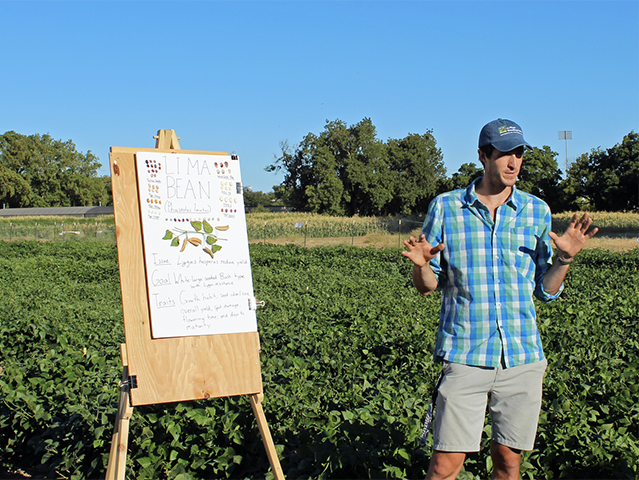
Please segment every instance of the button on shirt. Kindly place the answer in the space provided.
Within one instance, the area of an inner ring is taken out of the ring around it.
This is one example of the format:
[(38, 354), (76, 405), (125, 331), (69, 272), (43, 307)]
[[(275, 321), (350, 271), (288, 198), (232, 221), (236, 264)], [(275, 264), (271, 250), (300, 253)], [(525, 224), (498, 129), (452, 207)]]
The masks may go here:
[(489, 210), (478, 199), (474, 188), (479, 179), (467, 188), (449, 192), (436, 197), (431, 203), (421, 232), (432, 246), (444, 242), (445, 248), (430, 263), (438, 281), (438, 288), (442, 293), (441, 313), (434, 356), (451, 362), (479, 366), (498, 367), (503, 354), (504, 365), (508, 367), (540, 361), (544, 358), (540, 336), (536, 324), (536, 316), (533, 295), (544, 303), (556, 299), (563, 289), (563, 284), (554, 296), (543, 291), (542, 281), (545, 273), (551, 265), (552, 249), (548, 233), (551, 228), (551, 212), (546, 203), (534, 196), (513, 188), (513, 192), (506, 203), (497, 208), (494, 221)]

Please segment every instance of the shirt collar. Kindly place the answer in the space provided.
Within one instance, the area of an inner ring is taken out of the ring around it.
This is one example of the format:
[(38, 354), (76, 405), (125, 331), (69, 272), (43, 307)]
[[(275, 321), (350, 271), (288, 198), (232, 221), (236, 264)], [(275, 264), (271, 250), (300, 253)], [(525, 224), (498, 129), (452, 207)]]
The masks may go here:
[[(479, 177), (472, 182), (466, 189), (463, 199), (464, 206), (471, 206), (475, 204), (475, 202), (479, 202), (476, 192), (475, 188), (477, 183), (484, 177)], [(513, 191), (508, 199), (505, 204), (517, 211), (525, 204), (525, 199), (521, 192), (513, 185)]]

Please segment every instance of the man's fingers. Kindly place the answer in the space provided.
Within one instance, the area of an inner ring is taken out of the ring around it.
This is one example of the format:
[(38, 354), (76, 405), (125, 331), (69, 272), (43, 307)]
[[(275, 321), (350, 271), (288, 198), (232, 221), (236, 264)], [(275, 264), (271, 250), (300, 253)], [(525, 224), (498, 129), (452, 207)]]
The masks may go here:
[(588, 218), (585, 223), (584, 226), (583, 231), (585, 232), (589, 229), (593, 222), (592, 218)]
[(598, 227), (594, 227), (592, 231), (587, 234), (586, 237), (588, 239), (592, 238), (599, 230)]
[(579, 221), (579, 218), (578, 213), (574, 213), (570, 221), (570, 226), (576, 227)]
[(445, 244), (441, 243), (436, 246), (431, 248), (431, 254), (434, 255), (435, 255), (440, 252), (445, 248)]

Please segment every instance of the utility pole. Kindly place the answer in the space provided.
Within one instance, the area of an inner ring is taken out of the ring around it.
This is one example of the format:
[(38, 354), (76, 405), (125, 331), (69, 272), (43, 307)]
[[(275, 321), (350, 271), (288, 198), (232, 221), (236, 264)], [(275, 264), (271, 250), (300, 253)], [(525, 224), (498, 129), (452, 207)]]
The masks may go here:
[(565, 140), (565, 169), (567, 175), (569, 165), (567, 150), (567, 141), (571, 139), (572, 139), (572, 131), (559, 131), (558, 133), (558, 137), (560, 140), (563, 139)]

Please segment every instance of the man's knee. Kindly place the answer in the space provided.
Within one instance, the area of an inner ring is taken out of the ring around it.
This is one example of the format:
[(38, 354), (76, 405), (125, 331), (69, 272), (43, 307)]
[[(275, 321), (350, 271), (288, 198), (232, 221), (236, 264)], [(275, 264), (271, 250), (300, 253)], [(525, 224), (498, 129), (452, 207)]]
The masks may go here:
[(426, 480), (438, 480), (455, 479), (462, 469), (465, 458), (465, 453), (457, 452), (447, 452), (435, 450), (431, 458), (428, 471), (426, 476)]
[[(521, 451), (498, 443), (494, 441), (491, 441), (491, 455), (493, 462), (494, 478), (519, 478), (519, 474), (521, 455)], [(494, 475), (500, 473), (503, 475)]]

